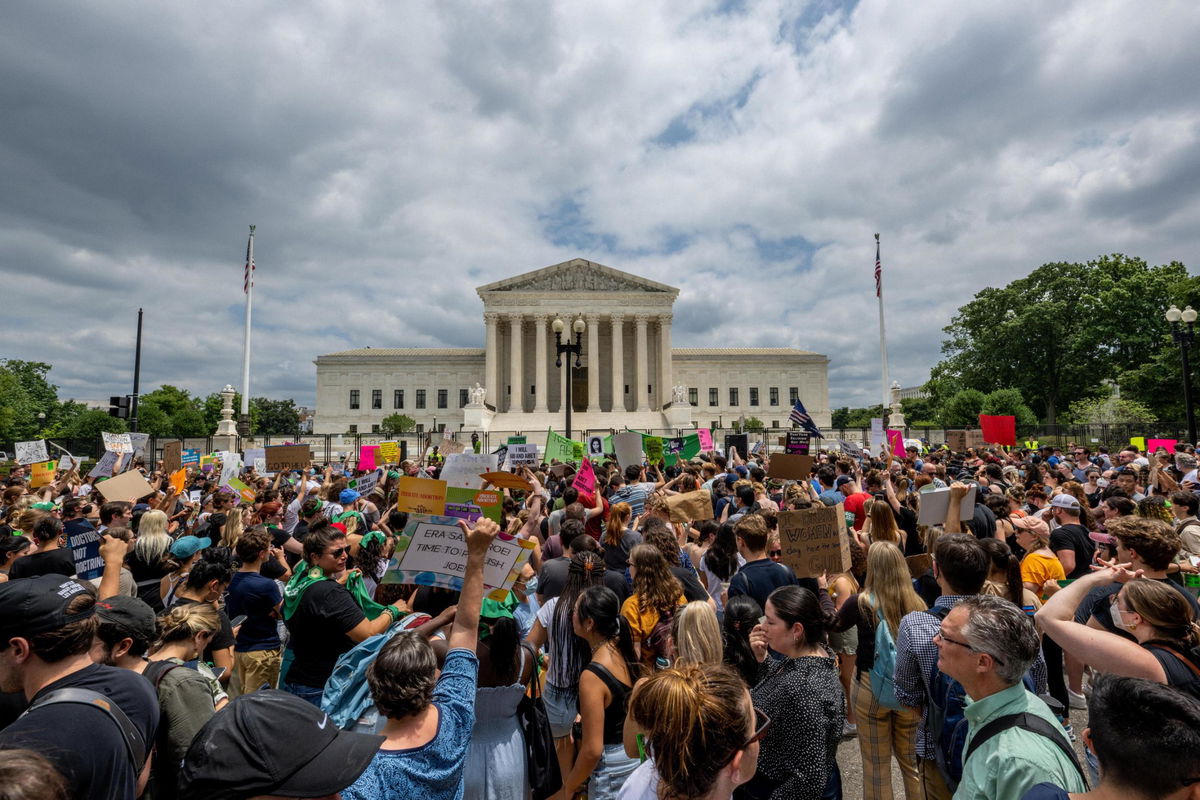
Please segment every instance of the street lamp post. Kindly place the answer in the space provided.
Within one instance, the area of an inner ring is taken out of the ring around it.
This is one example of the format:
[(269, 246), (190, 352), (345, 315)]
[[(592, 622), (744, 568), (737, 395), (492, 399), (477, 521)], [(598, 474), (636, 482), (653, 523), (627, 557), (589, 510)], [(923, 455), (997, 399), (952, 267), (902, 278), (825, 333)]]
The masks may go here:
[(1184, 399), (1188, 430), (1188, 443), (1195, 444), (1197, 440), (1197, 429), (1192, 394), (1189, 350), (1194, 340), (1194, 324), (1197, 318), (1197, 312), (1189, 305), (1182, 312), (1173, 304), (1165, 313), (1166, 320), (1171, 323), (1173, 341), (1180, 347), (1183, 377)]
[(584, 322), (580, 317), (571, 325), (575, 335), (575, 340), (572, 344), (568, 338), (567, 344), (562, 344), (562, 336), (565, 326), (561, 318), (556, 318), (552, 325), (555, 336), (556, 356), (556, 367), (562, 368), (563, 364), (562, 359), (563, 354), (574, 354), (575, 359), (573, 366), (568, 356), (565, 398), (565, 437), (570, 438), (571, 430), (573, 368), (582, 366), (580, 359), (582, 348), (581, 336), (586, 327)]

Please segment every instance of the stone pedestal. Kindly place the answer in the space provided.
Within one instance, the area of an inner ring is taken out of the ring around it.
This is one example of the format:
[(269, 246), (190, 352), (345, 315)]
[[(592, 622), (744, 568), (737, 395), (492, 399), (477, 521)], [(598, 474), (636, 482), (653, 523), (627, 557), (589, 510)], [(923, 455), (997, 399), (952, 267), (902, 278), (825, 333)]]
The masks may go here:
[(233, 418), (233, 410), (232, 406), (236, 391), (231, 385), (226, 385), (220, 393), (222, 400), (221, 418), (219, 422), (213, 438), (213, 451), (232, 451), (238, 449), (239, 438), (236, 424)]

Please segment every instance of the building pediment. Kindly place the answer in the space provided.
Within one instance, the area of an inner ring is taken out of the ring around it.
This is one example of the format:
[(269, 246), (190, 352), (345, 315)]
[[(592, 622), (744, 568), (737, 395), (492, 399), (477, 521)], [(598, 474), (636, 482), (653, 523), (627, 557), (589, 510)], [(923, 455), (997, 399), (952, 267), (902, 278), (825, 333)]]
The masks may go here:
[(584, 259), (578, 258), (499, 281), (476, 288), (481, 297), (486, 293), (538, 293), (571, 291), (617, 293), (654, 293), (677, 296), (678, 289)]

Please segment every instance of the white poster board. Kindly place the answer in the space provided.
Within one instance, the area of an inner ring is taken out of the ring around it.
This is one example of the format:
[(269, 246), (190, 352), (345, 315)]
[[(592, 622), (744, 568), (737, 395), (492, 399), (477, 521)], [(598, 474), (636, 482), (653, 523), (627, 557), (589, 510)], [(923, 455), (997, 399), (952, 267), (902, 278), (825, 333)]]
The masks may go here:
[(15, 442), (15, 458), (18, 465), (26, 465), (45, 462), (50, 460), (47, 451), (46, 442), (43, 440), (33, 440), (35, 441)]
[(479, 490), (483, 488), (483, 480), (479, 475), (497, 471), (499, 462), (497, 454), (478, 454), (465, 452), (448, 455), (438, 478), (447, 482), (448, 487), (472, 489)]
[[(925, 525), (937, 525), (944, 524), (949, 507), (951, 488), (929, 489), (920, 493), (920, 509), (918, 517), (918, 524)], [(960, 506), (960, 521), (971, 520), (973, 516), (977, 490), (976, 486), (971, 486)]]
[(631, 465), (642, 465), (642, 435), (635, 432), (618, 433), (612, 437), (613, 447), (618, 464), (624, 467)]

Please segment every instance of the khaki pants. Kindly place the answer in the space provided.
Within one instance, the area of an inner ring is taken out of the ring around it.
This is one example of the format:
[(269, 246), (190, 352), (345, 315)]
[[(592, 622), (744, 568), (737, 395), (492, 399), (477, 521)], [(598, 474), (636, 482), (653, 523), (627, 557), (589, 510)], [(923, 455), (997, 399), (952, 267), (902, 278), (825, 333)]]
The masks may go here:
[(880, 705), (873, 696), (868, 673), (859, 673), (854, 703), (858, 724), (858, 741), (862, 758), (864, 800), (893, 800), (891, 765), (891, 759), (895, 757), (902, 775), (906, 800), (922, 800), (921, 782), (915, 749), (916, 732), (920, 721), (920, 713), (909, 709), (895, 710)]
[(952, 800), (952, 793), (947, 786), (937, 766), (937, 762), (932, 759), (919, 759), (922, 790), (924, 800)]
[(231, 684), (236, 683), (237, 695), (249, 694), (262, 688), (266, 685), (270, 688), (277, 688), (281, 665), (281, 650), (257, 650), (259, 651), (234, 652), (234, 671)]

